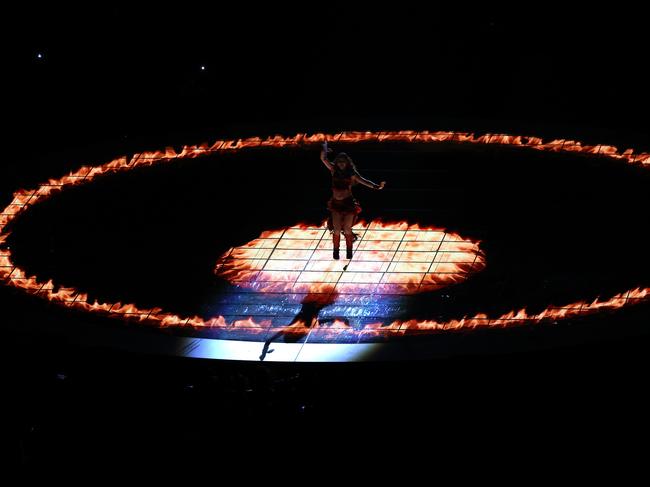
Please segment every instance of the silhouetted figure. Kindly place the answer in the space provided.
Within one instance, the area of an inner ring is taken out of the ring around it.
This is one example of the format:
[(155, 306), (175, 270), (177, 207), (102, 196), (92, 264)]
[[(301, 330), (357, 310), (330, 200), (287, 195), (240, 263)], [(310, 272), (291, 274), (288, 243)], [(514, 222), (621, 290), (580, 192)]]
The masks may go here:
[(321, 155), (321, 160), (330, 171), (332, 176), (332, 196), (328, 202), (327, 207), (330, 212), (330, 216), (328, 220), (328, 227), (333, 237), (333, 259), (339, 259), (340, 236), (341, 232), (344, 234), (346, 242), (346, 258), (351, 259), (353, 242), (356, 236), (352, 231), (352, 227), (355, 223), (361, 210), (361, 206), (352, 194), (352, 185), (361, 184), (371, 188), (381, 190), (385, 184), (384, 180), (379, 185), (362, 177), (357, 170), (351, 158), (343, 152), (338, 154), (333, 162), (329, 161), (327, 155), (329, 151), (325, 141)]
[(345, 318), (332, 318), (325, 320), (318, 320), (318, 315), (322, 309), (329, 305), (334, 303), (338, 295), (338, 292), (333, 291), (333, 287), (329, 287), (320, 292), (315, 292), (307, 294), (301, 302), (301, 309), (288, 325), (273, 335), (265, 341), (262, 352), (260, 356), (260, 361), (264, 360), (266, 355), (274, 351), (269, 347), (273, 341), (284, 335), (284, 342), (294, 343), (297, 342), (308, 334), (310, 329), (317, 323), (323, 323), (336, 320), (341, 321), (349, 326), (349, 321)]

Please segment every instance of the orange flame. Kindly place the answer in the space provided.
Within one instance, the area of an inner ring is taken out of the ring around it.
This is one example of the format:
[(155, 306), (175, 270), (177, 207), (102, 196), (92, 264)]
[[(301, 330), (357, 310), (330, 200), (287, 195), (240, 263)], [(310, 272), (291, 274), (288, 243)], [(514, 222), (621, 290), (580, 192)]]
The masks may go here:
[(230, 249), (219, 258), (214, 272), (234, 284), (264, 292), (353, 292), (409, 294), (440, 289), (445, 286), (465, 280), (469, 274), (483, 270), (486, 261), (477, 243), (440, 229), (401, 222), (372, 222), (368, 224), (362, 221), (353, 228), (360, 237), (353, 259), (343, 268), (344, 262), (331, 260), (331, 246), (325, 222), (319, 227), (301, 224), (285, 229), (263, 232), (260, 237), (241, 246)]
[[(192, 146), (184, 146), (179, 153), (170, 147), (164, 150), (138, 153), (130, 157), (120, 157), (99, 166), (85, 166), (58, 179), (52, 179), (33, 190), (18, 190), (10, 203), (0, 214), (0, 280), (9, 285), (67, 307), (114, 317), (127, 318), (161, 327), (213, 328), (226, 330), (245, 329), (251, 333), (258, 333), (268, 328), (269, 322), (256, 322), (251, 318), (228, 323), (222, 315), (205, 320), (200, 317), (181, 317), (156, 308), (141, 309), (134, 304), (88, 302), (88, 295), (74, 288), (57, 286), (50, 280), (44, 282), (36, 276), (27, 276), (24, 271), (14, 265), (10, 248), (4, 248), (10, 234), (9, 227), (12, 221), (31, 206), (68, 187), (88, 183), (101, 175), (131, 170), (136, 167), (171, 162), (176, 159), (187, 159), (215, 153), (241, 150), (254, 147), (267, 147), (271, 148), (316, 146), (324, 141), (344, 143), (399, 141), (413, 143), (430, 143), (449, 142), (469, 144), (492, 144), (513, 146), (551, 152), (570, 152), (599, 156), (643, 167), (650, 167), (650, 153), (634, 153), (631, 148), (620, 152), (616, 147), (607, 145), (584, 145), (579, 142), (563, 139), (546, 142), (537, 137), (496, 134), (475, 135), (471, 133), (414, 131), (396, 131), (392, 132), (343, 132), (336, 134), (297, 134), (291, 137), (275, 136), (264, 139), (257, 137), (233, 140), (223, 140)], [(590, 303), (578, 302), (559, 307), (551, 306), (537, 314), (528, 314), (525, 309), (510, 312), (494, 318), (482, 314), (444, 322), (410, 320), (365, 325), (363, 332), (370, 334), (400, 334), (483, 327), (503, 327), (533, 322), (552, 321), (581, 316), (604, 310), (612, 310), (650, 298), (650, 288), (637, 288), (622, 292), (606, 300), (597, 299)], [(247, 263), (232, 264), (230, 268), (223, 271), (239, 278), (256, 269), (246, 269)], [(460, 270), (455, 263), (450, 262), (450, 276)], [(346, 327), (345, 323), (337, 322), (330, 329), (339, 330)], [(306, 328), (303, 322), (292, 323), (291, 328)], [(265, 232), (259, 238), (273, 238), (274, 232)], [(413, 284), (407, 279), (405, 288), (412, 291)], [(484, 263), (481, 256), (477, 260), (479, 269)]]

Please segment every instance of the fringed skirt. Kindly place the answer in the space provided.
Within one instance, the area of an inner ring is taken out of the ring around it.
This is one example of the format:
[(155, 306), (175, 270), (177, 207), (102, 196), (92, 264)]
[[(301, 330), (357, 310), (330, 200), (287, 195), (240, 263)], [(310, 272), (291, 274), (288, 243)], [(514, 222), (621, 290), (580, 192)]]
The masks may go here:
[[(355, 215), (353, 222), (353, 225), (357, 223), (358, 217), (362, 210), (361, 206), (353, 196), (350, 196), (344, 199), (335, 199), (334, 197), (330, 198), (327, 204), (327, 208), (330, 212), (327, 222), (327, 227), (330, 233), (333, 233), (333, 224), (331, 212), (352, 213)], [(354, 241), (358, 239), (358, 235), (353, 232)]]
[(354, 213), (357, 215), (361, 213), (362, 209), (357, 200), (352, 196), (350, 196), (344, 199), (336, 199), (332, 197), (328, 202), (327, 206), (328, 210), (332, 211), (336, 211), (342, 213)]

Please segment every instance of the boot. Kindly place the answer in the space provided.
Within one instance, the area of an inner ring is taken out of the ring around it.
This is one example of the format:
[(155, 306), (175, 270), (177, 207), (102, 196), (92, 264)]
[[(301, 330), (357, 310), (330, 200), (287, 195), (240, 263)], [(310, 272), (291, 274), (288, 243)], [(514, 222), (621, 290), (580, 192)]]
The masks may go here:
[(345, 236), (346, 242), (346, 257), (347, 259), (351, 259), (353, 255), (352, 253), (353, 245), (354, 238), (353, 235), (347, 235)]
[(340, 235), (335, 234), (333, 237), (333, 259), (338, 260), (339, 260), (339, 253), (340, 239)]

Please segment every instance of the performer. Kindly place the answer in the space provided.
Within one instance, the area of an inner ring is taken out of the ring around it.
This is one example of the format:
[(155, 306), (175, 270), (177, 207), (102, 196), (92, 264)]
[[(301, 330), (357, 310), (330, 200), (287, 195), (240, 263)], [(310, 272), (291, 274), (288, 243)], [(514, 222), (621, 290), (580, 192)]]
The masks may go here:
[(361, 207), (352, 194), (352, 185), (361, 184), (374, 189), (380, 190), (384, 188), (385, 181), (377, 184), (361, 176), (351, 158), (346, 154), (342, 152), (337, 155), (333, 162), (329, 161), (327, 144), (325, 141), (321, 154), (321, 160), (330, 171), (332, 175), (332, 196), (328, 202), (327, 207), (330, 212), (330, 216), (328, 220), (328, 227), (333, 237), (333, 258), (339, 260), (340, 234), (344, 234), (346, 242), (346, 258), (351, 260), (353, 243), (355, 236), (352, 231), (352, 227), (356, 222), (361, 211)]

